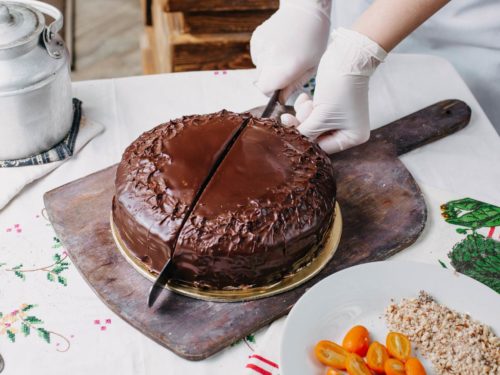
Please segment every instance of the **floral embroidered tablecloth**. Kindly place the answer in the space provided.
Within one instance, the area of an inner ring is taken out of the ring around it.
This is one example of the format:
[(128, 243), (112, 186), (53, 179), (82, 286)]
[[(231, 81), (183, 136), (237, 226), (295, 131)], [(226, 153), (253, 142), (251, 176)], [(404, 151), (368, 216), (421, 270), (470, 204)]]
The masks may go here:
[[(235, 374), (249, 371), (266, 374), (252, 368), (269, 366), (279, 372), (279, 358), (267, 359), (259, 355), (258, 347), (266, 335), (266, 327), (205, 361), (191, 362), (182, 359), (145, 337), (114, 314), (97, 298), (70, 261), (45, 214), (42, 197), (46, 191), (117, 162), (124, 148), (142, 132), (161, 122), (186, 114), (211, 112), (225, 108), (235, 111), (243, 111), (265, 103), (266, 99), (252, 84), (255, 78), (255, 71), (218, 71), (188, 73), (75, 83), (73, 95), (83, 100), (84, 115), (106, 126), (105, 132), (90, 142), (78, 155), (44, 178), (30, 185), (0, 213), (0, 353), (6, 363), (2, 375), (47, 374), (197, 374)], [(464, 267), (461, 271), (474, 273), (488, 283), (492, 276), (483, 271), (497, 266), (480, 264), (468, 258), (496, 250), (486, 238), (500, 238), (500, 229), (483, 220), (500, 205), (500, 142), (498, 136), (470, 92), (452, 67), (445, 61), (434, 57), (415, 55), (392, 55), (373, 78), (370, 95), (372, 123), (377, 127), (442, 99), (457, 98), (466, 101), (472, 108), (473, 114), (470, 125), (459, 133), (403, 156), (402, 160), (422, 187), (429, 210), (429, 220), (422, 236), (416, 243), (395, 257), (453, 267)], [(471, 244), (480, 242), (482, 247), (471, 252)], [(488, 202), (491, 206), (478, 206), (477, 202)], [(462, 216), (471, 212), (475, 219)]]

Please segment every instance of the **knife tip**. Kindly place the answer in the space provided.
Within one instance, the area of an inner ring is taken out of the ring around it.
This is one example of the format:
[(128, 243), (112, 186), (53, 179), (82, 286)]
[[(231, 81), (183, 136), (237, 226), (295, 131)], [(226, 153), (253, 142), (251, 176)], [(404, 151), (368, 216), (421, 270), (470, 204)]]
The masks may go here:
[(154, 284), (151, 288), (147, 300), (148, 309), (149, 308), (153, 307), (154, 304), (157, 299), (158, 293), (157, 293), (155, 285)]
[(151, 308), (154, 304), (153, 298), (152, 300), (149, 296), (148, 298), (147, 303), (148, 308)]
[(148, 307), (151, 308), (154, 304), (163, 290), (163, 286), (168, 282), (168, 268), (171, 263), (169, 259), (165, 264), (158, 277), (150, 288), (148, 297), (147, 302)]

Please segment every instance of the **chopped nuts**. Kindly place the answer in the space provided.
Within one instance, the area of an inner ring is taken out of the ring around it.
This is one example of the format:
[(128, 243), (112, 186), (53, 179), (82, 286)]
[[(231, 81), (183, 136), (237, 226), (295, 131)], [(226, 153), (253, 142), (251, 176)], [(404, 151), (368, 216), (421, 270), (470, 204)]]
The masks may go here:
[(403, 299), (399, 304), (393, 303), (387, 307), (385, 314), (386, 323), (391, 330), (402, 333), (408, 336), (417, 351), (424, 357), (431, 361), (437, 374), (500, 375), (500, 338), (495, 335), (490, 328), (473, 319), (467, 314), (458, 313), (438, 303), (427, 293), (421, 291), (418, 298), (408, 299)]

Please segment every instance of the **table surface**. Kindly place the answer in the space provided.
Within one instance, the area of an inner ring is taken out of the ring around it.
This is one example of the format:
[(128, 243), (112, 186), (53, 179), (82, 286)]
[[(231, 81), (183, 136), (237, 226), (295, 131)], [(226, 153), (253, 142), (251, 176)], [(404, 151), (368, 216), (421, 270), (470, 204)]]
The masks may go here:
[[(44, 192), (70, 181), (118, 162), (125, 147), (141, 133), (162, 122), (187, 114), (212, 112), (224, 108), (238, 112), (264, 104), (266, 99), (252, 84), (255, 78), (254, 70), (241, 71), (199, 72), (80, 82), (74, 83), (74, 96), (82, 100), (85, 116), (105, 125), (105, 132), (90, 142), (80, 153), (44, 178), (30, 185), (0, 213), (0, 315), (0, 351), (6, 362), (4, 374), (88, 374), (212, 374), (241, 373), (254, 345), (265, 329), (250, 338), (202, 362), (187, 362), (147, 338), (118, 318), (98, 299), (70, 262), (67, 267), (60, 264), (67, 261), (65, 252), (44, 215), (42, 197)], [(435, 263), (440, 260), (446, 261), (446, 254), (460, 238), (453, 227), (441, 220), (439, 205), (449, 200), (470, 197), (498, 205), (500, 180), (500, 144), (498, 136), (469, 90), (449, 63), (439, 58), (419, 55), (392, 55), (380, 67), (371, 81), (370, 110), (373, 127), (377, 127), (443, 99), (456, 98), (466, 101), (472, 108), (471, 125), (458, 133), (405, 155), (401, 158), (423, 190), (429, 211), (427, 226), (419, 241), (393, 258)]]

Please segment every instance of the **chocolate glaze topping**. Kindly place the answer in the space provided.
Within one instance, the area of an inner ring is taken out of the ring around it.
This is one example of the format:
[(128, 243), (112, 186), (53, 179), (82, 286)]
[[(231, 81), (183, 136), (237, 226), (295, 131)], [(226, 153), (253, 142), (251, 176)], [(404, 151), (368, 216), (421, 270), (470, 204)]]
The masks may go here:
[[(251, 118), (213, 174), (197, 202), (192, 200), (214, 161), (235, 135), (246, 117), (226, 112), (211, 115), (186, 117), (158, 127), (144, 134), (127, 149), (117, 172), (115, 201), (113, 209), (115, 223), (128, 247), (154, 271), (159, 272), (175, 246), (172, 277), (178, 282), (204, 288), (227, 289), (261, 285), (276, 281), (310, 262), (323, 242), (332, 221), (335, 196), (335, 184), (331, 162), (323, 151), (292, 128), (284, 128), (273, 120)], [(181, 229), (180, 223), (193, 202), (192, 212)], [(150, 152), (156, 141), (162, 144), (161, 152)], [(171, 160), (167, 163), (163, 155), (167, 155)]]

